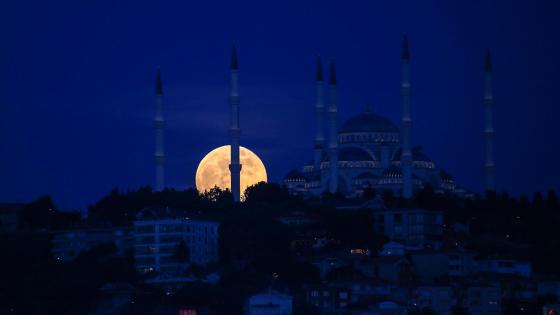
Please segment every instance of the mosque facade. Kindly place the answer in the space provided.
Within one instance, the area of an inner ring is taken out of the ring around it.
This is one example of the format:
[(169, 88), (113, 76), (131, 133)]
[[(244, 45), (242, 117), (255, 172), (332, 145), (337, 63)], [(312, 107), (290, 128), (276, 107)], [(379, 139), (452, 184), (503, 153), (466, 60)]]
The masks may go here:
[[(283, 184), (294, 194), (303, 195), (320, 195), (326, 192), (341, 193), (346, 196), (359, 196), (367, 189), (372, 189), (377, 192), (391, 190), (398, 196), (411, 198), (415, 192), (429, 184), (436, 192), (460, 195), (470, 194), (466, 190), (456, 183), (455, 179), (428, 157), (421, 146), (410, 146), (410, 135), (412, 121), (410, 114), (410, 83), (408, 73), (410, 56), (407, 38), (404, 36), (402, 51), (402, 75), (401, 90), (402, 118), (400, 126), (390, 120), (367, 109), (363, 112), (348, 119), (338, 128), (336, 121), (338, 110), (336, 104), (336, 76), (334, 64), (331, 60), (328, 84), (328, 106), (323, 105), (323, 74), (321, 62), (317, 60), (317, 101), (315, 107), (316, 130), (313, 159), (299, 170), (292, 170), (284, 178)], [(488, 82), (491, 77), (491, 65), (490, 56), (487, 51), (486, 60), (486, 91), (484, 101), (487, 113), (487, 122), (485, 131), (487, 147), (491, 147), (492, 133), (491, 111), (492, 99), (491, 86)], [(485, 164), (487, 189), (493, 189), (493, 166), (492, 155), (488, 150)], [(325, 126), (328, 137), (323, 136)]]

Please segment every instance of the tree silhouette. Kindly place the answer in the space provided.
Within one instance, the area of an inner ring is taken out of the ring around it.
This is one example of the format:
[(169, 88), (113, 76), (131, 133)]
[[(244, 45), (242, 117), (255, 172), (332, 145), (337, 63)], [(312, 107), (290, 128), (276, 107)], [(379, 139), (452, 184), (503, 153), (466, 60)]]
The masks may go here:
[(39, 198), (26, 205), (22, 210), (20, 220), (20, 224), (22, 228), (26, 229), (30, 229), (49, 228), (54, 220), (56, 213), (56, 209), (54, 204), (50, 196), (46, 195)]
[(233, 195), (232, 195), (230, 190), (226, 188), (227, 189), (222, 189), (217, 186), (215, 186), (209, 190), (204, 191), (204, 193), (202, 193), (202, 198), (207, 201), (219, 204), (231, 202), (232, 199), (233, 201)]
[(547, 194), (547, 196), (546, 205), (547, 209), (552, 210), (558, 208), (558, 198), (554, 190), (549, 190)]
[(275, 183), (270, 183), (261, 182), (248, 187), (245, 191), (244, 196), (245, 202), (250, 203), (270, 203), (272, 204), (289, 200), (291, 196), (286, 188), (279, 185)]

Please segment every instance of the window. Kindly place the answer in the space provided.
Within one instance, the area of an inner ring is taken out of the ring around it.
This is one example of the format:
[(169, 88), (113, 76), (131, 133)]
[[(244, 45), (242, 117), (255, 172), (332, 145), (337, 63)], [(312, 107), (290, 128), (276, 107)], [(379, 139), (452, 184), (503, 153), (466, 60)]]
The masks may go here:
[(154, 247), (146, 246), (138, 246), (140, 247), (136, 247), (135, 251), (137, 255), (144, 255), (151, 254), (153, 253), (152, 248)]
[(175, 245), (170, 246), (160, 247), (160, 251), (161, 253), (165, 253), (169, 254), (170, 253), (174, 253), (175, 251)]
[(140, 257), (135, 259), (137, 265), (151, 265), (155, 263), (155, 261), (154, 257)]
[(153, 225), (149, 225), (145, 226), (137, 226), (135, 230), (138, 234), (150, 233), (154, 233), (155, 230)]
[(161, 237), (160, 238), (160, 243), (179, 243), (181, 241), (181, 237), (179, 236), (163, 236)]
[(137, 237), (137, 242), (140, 243), (153, 243), (155, 242), (155, 238), (152, 236), (146, 236), (142, 237)]
[(182, 232), (183, 228), (184, 227), (180, 224), (168, 224), (164, 225), (161, 225), (159, 230), (161, 231), (159, 232), (167, 233)]
[(160, 263), (164, 264), (169, 263), (175, 263), (178, 261), (172, 256), (162, 256), (164, 257), (160, 257)]

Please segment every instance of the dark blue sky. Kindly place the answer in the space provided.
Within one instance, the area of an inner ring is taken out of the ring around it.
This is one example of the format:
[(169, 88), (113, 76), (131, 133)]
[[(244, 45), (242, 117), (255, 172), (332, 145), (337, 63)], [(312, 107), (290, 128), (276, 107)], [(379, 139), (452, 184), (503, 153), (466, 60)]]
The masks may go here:
[(400, 43), (403, 32), (408, 34), (411, 46), (413, 142), (424, 146), (426, 153), (468, 189), (482, 190), (483, 56), (485, 46), (491, 48), (494, 56), (497, 189), (517, 194), (560, 187), (560, 151), (558, 141), (560, 54), (558, 8), (552, 1), (370, 1), (176, 1), (31, 1), (19, 0), (0, 3), (1, 48), (0, 53), (0, 201), (25, 201), (47, 193), (64, 209), (83, 208), (116, 186), (125, 189), (153, 183), (153, 88), (156, 65), (161, 65), (166, 97), (166, 124), (167, 184), (177, 188), (192, 187), (197, 163), (210, 150), (228, 141), (228, 69), (230, 46), (234, 41), (239, 48), (241, 72), (242, 143), (260, 155), (272, 180), (279, 181), (288, 170), (300, 166), (312, 157), (315, 55), (337, 60), (340, 123), (370, 104), (374, 111), (397, 122), (400, 116)]

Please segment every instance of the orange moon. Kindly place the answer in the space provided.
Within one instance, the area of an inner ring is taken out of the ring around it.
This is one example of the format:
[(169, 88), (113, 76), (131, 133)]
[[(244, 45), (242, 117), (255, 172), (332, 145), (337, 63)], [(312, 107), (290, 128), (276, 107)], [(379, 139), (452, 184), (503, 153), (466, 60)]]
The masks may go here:
[[(230, 145), (226, 145), (217, 148), (208, 153), (200, 162), (197, 169), (195, 178), (197, 190), (202, 193), (216, 186), (222, 189), (231, 189), (231, 178), (229, 169), (230, 159)], [(258, 156), (247, 148), (240, 146), (240, 162), (242, 166), (240, 177), (240, 188), (242, 197), (246, 188), (257, 183), (267, 181), (267, 173), (264, 165)]]

